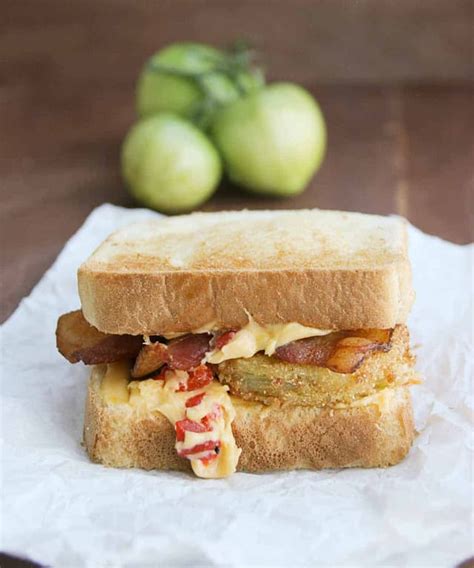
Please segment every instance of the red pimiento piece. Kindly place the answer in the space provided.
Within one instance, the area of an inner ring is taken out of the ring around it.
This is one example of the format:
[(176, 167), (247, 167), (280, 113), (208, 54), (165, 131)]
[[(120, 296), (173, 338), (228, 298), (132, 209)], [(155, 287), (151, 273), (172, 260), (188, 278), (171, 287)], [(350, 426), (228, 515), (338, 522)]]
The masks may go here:
[(200, 365), (194, 369), (189, 372), (187, 387), (187, 390), (190, 391), (202, 388), (211, 383), (213, 379), (213, 375), (211, 369), (206, 365)]
[(236, 335), (237, 331), (233, 330), (229, 330), (217, 336), (214, 343), (215, 349), (220, 349), (232, 340), (235, 335)]
[(179, 424), (179, 422), (175, 423), (176, 437), (177, 442), (182, 442), (184, 441), (185, 433), (184, 429), (181, 428)]
[(211, 412), (206, 415), (201, 419), (201, 423), (210, 430), (212, 430), (212, 423), (216, 421), (222, 417), (223, 413), (222, 406), (219, 404), (214, 404)]
[(201, 403), (205, 395), (205, 393), (200, 393), (188, 399), (187, 400), (185, 404), (186, 408), (189, 408), (197, 406)]
[(213, 451), (216, 455), (220, 452), (221, 441), (213, 441), (211, 440), (200, 444), (197, 444), (191, 448), (178, 451), (178, 456), (185, 457), (204, 452), (209, 452)]
[(216, 452), (214, 452), (207, 457), (200, 458), (200, 460), (205, 466), (209, 465), (210, 462), (216, 459), (217, 459), (218, 455)]
[(175, 426), (176, 432), (176, 438), (178, 442), (184, 441), (185, 433), (186, 431), (200, 433), (209, 431), (205, 425), (186, 418), (176, 422)]

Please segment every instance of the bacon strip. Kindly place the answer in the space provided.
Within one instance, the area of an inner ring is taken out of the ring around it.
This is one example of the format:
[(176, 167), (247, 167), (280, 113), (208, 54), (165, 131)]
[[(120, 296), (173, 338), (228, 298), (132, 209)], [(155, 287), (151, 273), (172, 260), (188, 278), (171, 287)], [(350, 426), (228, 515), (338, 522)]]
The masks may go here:
[(88, 365), (111, 363), (121, 360), (136, 358), (142, 346), (142, 337), (129, 335), (113, 335), (102, 333), (86, 321), (81, 311), (77, 310), (63, 315), (59, 318), (56, 331), (57, 349), (71, 364), (81, 361)]
[(169, 364), (173, 369), (189, 370), (195, 367), (199, 366), (206, 353), (210, 350), (210, 343), (212, 335), (205, 333), (203, 334), (189, 334), (173, 340), (169, 343), (168, 348)]
[(151, 344), (142, 346), (131, 372), (132, 378), (140, 378), (160, 369), (165, 364), (168, 362), (168, 346), (160, 342), (155, 342)]
[(298, 340), (287, 344), (278, 348), (272, 357), (294, 364), (311, 365), (327, 368), (338, 373), (354, 373), (369, 354), (378, 351), (388, 351), (391, 346), (391, 340), (393, 329), (370, 329), (368, 330), (359, 330), (335, 332), (327, 335)]
[[(85, 319), (81, 311), (77, 310), (63, 315), (59, 318), (56, 333), (58, 351), (72, 363), (81, 361), (88, 365), (110, 363), (125, 359), (136, 359), (132, 372), (132, 378), (140, 378), (158, 370), (165, 364), (175, 369), (188, 370), (198, 367), (205, 355), (211, 348), (212, 334), (188, 334), (173, 340), (166, 344), (158, 341), (148, 345), (143, 345), (141, 336), (105, 334), (90, 325)], [(393, 329), (370, 329), (364, 330), (342, 331), (292, 342), (278, 348), (272, 357), (291, 363), (324, 367), (339, 373), (353, 373), (370, 353), (390, 350)], [(231, 339), (235, 331), (225, 332), (217, 339), (224, 343)]]
[(143, 346), (138, 356), (131, 373), (133, 378), (140, 378), (159, 369), (162, 365), (167, 364), (172, 368), (182, 370), (189, 370), (199, 366), (206, 353), (210, 350), (211, 334), (189, 334), (170, 341), (168, 345), (158, 342)]

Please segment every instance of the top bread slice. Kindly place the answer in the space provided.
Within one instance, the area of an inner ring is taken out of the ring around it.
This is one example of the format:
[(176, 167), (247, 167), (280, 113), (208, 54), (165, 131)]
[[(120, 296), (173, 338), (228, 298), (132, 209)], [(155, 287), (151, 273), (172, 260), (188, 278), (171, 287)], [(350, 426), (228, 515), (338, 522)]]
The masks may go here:
[(244, 326), (251, 315), (260, 325), (293, 322), (323, 329), (389, 328), (405, 321), (414, 298), (408, 257), (405, 221), (399, 218), (326, 210), (300, 210), (296, 211), (244, 211), (194, 214), (147, 221), (131, 225), (112, 234), (78, 270), (79, 293), (85, 318), (100, 331), (114, 334), (161, 335), (207, 329), (228, 329)]

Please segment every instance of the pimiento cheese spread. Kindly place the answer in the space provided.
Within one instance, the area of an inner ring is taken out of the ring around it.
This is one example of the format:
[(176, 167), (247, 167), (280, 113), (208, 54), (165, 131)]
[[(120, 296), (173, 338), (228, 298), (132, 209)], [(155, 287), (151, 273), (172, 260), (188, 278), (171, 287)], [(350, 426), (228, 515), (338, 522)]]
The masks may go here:
[(148, 412), (158, 411), (166, 417), (176, 430), (176, 450), (179, 456), (189, 459), (193, 470), (196, 475), (203, 478), (225, 478), (235, 472), (241, 451), (236, 444), (232, 430), (232, 422), (236, 416), (227, 387), (214, 379), (209, 368), (204, 365), (190, 371), (174, 370), (166, 368), (155, 377), (145, 380), (129, 382), (129, 369), (125, 363), (108, 364), (101, 386), (101, 391), (107, 403), (112, 404), (125, 403)]
[(329, 334), (332, 330), (325, 330), (304, 326), (298, 323), (277, 324), (262, 326), (249, 316), (249, 321), (245, 326), (235, 333), (229, 341), (219, 349), (215, 349), (206, 355), (205, 361), (210, 363), (217, 364), (230, 359), (243, 358), (248, 358), (253, 356), (258, 352), (263, 351), (266, 355), (270, 356), (275, 352), (277, 348), (291, 342), (301, 339)]

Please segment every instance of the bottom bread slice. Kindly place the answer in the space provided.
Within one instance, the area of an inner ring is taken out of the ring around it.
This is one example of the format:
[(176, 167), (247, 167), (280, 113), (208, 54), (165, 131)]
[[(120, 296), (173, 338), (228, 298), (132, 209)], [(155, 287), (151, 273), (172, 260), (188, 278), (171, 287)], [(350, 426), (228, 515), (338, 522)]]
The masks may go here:
[[(414, 437), (414, 427), (410, 392), (407, 387), (386, 389), (351, 406), (336, 409), (300, 406), (269, 406), (232, 398), (236, 414), (233, 430), (237, 445), (242, 449), (237, 471), (258, 472), (293, 469), (313, 469), (355, 467), (386, 467), (400, 462), (409, 451)], [(143, 413), (127, 403), (110, 404), (105, 401), (100, 390), (102, 374), (98, 366), (93, 372), (89, 384), (85, 418), (84, 441), (88, 454), (93, 461), (112, 467), (133, 467), (151, 469), (191, 471), (190, 462), (175, 453), (175, 429), (160, 412)]]

